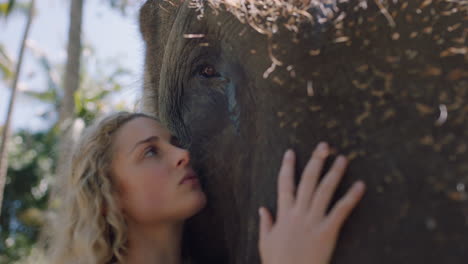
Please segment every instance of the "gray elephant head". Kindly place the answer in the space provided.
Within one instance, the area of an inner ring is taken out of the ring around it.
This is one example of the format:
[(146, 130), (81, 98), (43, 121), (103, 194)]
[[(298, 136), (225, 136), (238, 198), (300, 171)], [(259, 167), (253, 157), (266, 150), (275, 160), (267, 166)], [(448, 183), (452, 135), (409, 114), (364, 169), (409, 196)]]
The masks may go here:
[(282, 153), (291, 146), (298, 154), (298, 173), (303, 168), (317, 142), (326, 139), (339, 153), (346, 153), (352, 162), (338, 195), (357, 179), (363, 179), (369, 187), (365, 198), (345, 226), (332, 263), (461, 263), (466, 260), (468, 249), (468, 201), (465, 189), (468, 179), (468, 86), (466, 37), (467, 33), (467, 2), (462, 0), (364, 1), (176, 1), (148, 0), (141, 10), (140, 26), (146, 49), (144, 100), (146, 110), (156, 114), (190, 148), (194, 165), (200, 174), (209, 200), (208, 206), (200, 214), (189, 221), (187, 238), (191, 255), (201, 263), (257, 263), (258, 206), (263, 205), (275, 209), (277, 175)]

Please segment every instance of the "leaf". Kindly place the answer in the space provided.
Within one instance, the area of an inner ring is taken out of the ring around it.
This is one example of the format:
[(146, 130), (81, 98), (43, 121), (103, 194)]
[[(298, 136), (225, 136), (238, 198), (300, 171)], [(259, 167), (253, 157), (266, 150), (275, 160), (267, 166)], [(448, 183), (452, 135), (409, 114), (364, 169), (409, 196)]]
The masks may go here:
[(30, 91), (23, 91), (23, 95), (24, 94), (28, 96), (39, 100), (46, 103), (55, 103), (57, 100), (57, 94), (55, 91), (55, 90), (50, 89), (44, 92)]
[(6, 80), (11, 78), (12, 76), (12, 72), (9, 67), (4, 64), (5, 63), (0, 62), (0, 75), (2, 78), (2, 79)]
[(104, 2), (108, 2), (109, 6), (114, 9), (115, 9), (120, 12), (123, 16), (127, 15), (127, 8), (128, 8), (136, 3), (138, 1), (119, 0), (104, 0)]
[(80, 113), (83, 109), (84, 108), (82, 96), (82, 92), (80, 89), (74, 93), (75, 112), (76, 113)]
[(0, 16), (6, 16), (8, 8), (8, 3), (1, 3), (0, 6)]
[(50, 72), (51, 70), (51, 68), (49, 60), (44, 56), (40, 56), (39, 61), (41, 65), (45, 70), (46, 72)]
[(6, 80), (12, 77), (13, 73), (13, 63), (12, 61), (6, 52), (3, 45), (0, 45), (0, 73), (3, 77), (4, 80)]
[(87, 102), (94, 102), (99, 101), (103, 99), (111, 92), (106, 90), (101, 90), (103, 91), (100, 91), (94, 96), (86, 99)]
[(0, 17), (8, 17), (11, 13), (19, 11), (24, 14), (26, 15), (28, 12), (30, 5), (30, 3), (18, 2), (15, 0), (10, 0), (6, 3), (0, 3)]
[(116, 83), (113, 88), (113, 91), (116, 92), (123, 90), (122, 89), (122, 85), (117, 83)]
[(12, 59), (9, 56), (5, 50), (5, 48), (1, 43), (0, 46), (0, 58), (2, 58), (6, 60), (10, 63), (12, 63)]
[(8, 5), (6, 12), (6, 15), (8, 15), (13, 9), (15, 5), (16, 0), (9, 0)]
[(27, 209), (23, 211), (18, 214), (18, 218), (26, 225), (31, 226), (36, 226), (38, 227), (43, 225), (44, 223), (45, 218), (44, 217), (44, 213), (40, 209), (32, 207)]
[(53, 76), (54, 69), (52, 64), (45, 54), (39, 50), (34, 48), (29, 49), (33, 52), (33, 54), (37, 59), (41, 68), (45, 71), (47, 79), (48, 87), (50, 89), (52, 89), (58, 91), (59, 89), (59, 85), (58, 80), (54, 79)]

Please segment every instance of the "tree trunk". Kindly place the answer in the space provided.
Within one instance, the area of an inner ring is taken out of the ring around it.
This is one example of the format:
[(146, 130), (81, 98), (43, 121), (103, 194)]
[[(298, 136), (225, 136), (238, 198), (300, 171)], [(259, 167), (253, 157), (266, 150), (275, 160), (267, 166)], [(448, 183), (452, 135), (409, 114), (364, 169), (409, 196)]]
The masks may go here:
[(13, 114), (13, 109), (17, 91), (18, 81), (20, 74), (21, 67), (23, 59), (24, 52), (32, 21), (34, 13), (34, 8), (35, 0), (31, 0), (31, 2), (28, 14), (27, 22), (22, 41), (15, 72), (14, 79), (12, 84), (12, 88), (6, 120), (5, 124), (3, 128), (0, 146), (0, 213), (3, 200), (3, 193), (6, 181), (7, 172), (8, 164), (8, 150), (9, 138), (11, 122), (11, 118)]
[(57, 179), (57, 186), (59, 186), (62, 179), (63, 172), (67, 165), (66, 162), (72, 146), (73, 145), (72, 130), (75, 117), (74, 114), (74, 94), (79, 87), (80, 58), (81, 56), (81, 34), (82, 20), (84, 0), (71, 0), (69, 36), (68, 40), (67, 55), (68, 53), (64, 84), (64, 95), (60, 106), (58, 126), (60, 130), (59, 149), (58, 163), (56, 171)]

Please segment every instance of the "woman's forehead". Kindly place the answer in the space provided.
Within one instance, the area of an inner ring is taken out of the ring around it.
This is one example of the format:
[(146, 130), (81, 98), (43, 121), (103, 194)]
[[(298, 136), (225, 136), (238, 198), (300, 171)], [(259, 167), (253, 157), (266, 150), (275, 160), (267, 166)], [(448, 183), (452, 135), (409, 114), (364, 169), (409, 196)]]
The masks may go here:
[(131, 148), (140, 141), (155, 136), (162, 139), (170, 139), (171, 135), (170, 131), (159, 122), (153, 119), (146, 117), (139, 117), (129, 121), (121, 127), (117, 133), (115, 140), (115, 144), (118, 148), (129, 149)]

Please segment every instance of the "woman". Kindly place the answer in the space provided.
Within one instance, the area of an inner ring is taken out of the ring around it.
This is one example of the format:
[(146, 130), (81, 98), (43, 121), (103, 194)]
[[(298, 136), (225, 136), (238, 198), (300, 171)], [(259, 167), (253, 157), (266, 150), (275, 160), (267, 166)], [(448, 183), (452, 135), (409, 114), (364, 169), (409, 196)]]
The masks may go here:
[[(129, 264), (150, 263), (179, 264), (184, 262), (181, 252), (182, 236), (184, 221), (199, 212), (205, 206), (206, 198), (191, 165), (188, 151), (179, 147), (176, 138), (156, 119), (145, 114), (120, 112), (110, 115), (88, 128), (73, 152), (65, 186), (61, 190), (63, 198), (61, 210), (53, 229), (54, 236), (48, 246), (53, 263), (124, 263)], [(295, 157), (291, 150), (286, 152), (279, 174), (278, 199), (278, 211), (275, 223), (267, 209), (260, 208), (259, 248), (263, 264), (305, 263), (324, 264), (329, 262), (340, 228), (347, 217), (363, 195), (364, 183), (357, 182), (326, 216), (325, 212), (335, 189), (346, 167), (346, 159), (341, 156), (336, 159), (330, 170), (318, 186), (317, 181), (324, 162), (329, 153), (328, 146), (322, 142), (314, 152), (304, 171), (302, 179), (296, 194), (293, 179)]]

